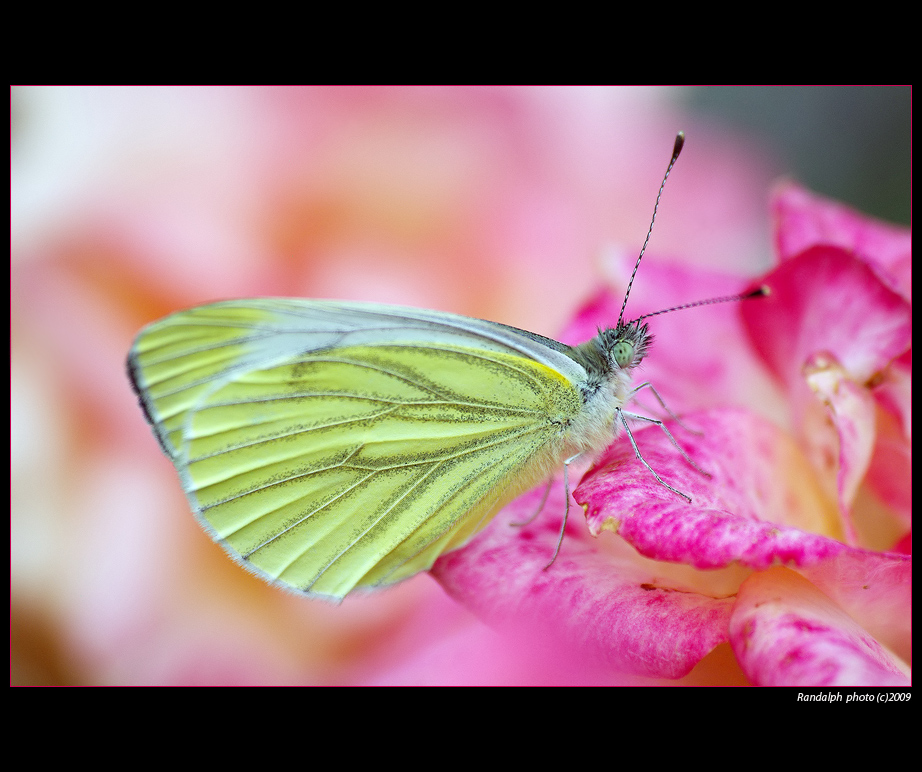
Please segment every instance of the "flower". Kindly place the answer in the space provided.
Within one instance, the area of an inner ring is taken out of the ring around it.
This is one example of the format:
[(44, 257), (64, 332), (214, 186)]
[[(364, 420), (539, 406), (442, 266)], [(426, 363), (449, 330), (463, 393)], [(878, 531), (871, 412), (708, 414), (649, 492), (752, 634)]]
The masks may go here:
[[(376, 88), (228, 89), (14, 88), (13, 92), (11, 325), (12, 412), (11, 667), (15, 683), (611, 683), (643, 679), (617, 660), (626, 647), (592, 665), (521, 625), (519, 638), (487, 627), (424, 574), (385, 592), (350, 598), (338, 607), (291, 597), (241, 570), (196, 526), (170, 463), (158, 449), (125, 376), (123, 358), (141, 326), (170, 312), (223, 298), (274, 295), (328, 297), (417, 305), (490, 318), (553, 336), (597, 274), (590, 263), (599, 245), (615, 238), (636, 253), (676, 127), (686, 127), (690, 144), (668, 186), (653, 242), (656, 251), (711, 266), (737, 266), (750, 277), (764, 268), (758, 248), (765, 242), (761, 197), (770, 172), (760, 147), (677, 114), (673, 91), (657, 89), (428, 89)], [(791, 414), (785, 395), (735, 326), (740, 311), (726, 305), (712, 324), (706, 308), (655, 318), (656, 343), (643, 371), (690, 426), (698, 409), (759, 404), (758, 412), (782, 423)], [(676, 270), (649, 253), (630, 301), (635, 313), (740, 289), (741, 278)], [(896, 379), (892, 369), (873, 393), (891, 407), (877, 412), (877, 441), (865, 479), (889, 502), (899, 502), (909, 486), (889, 469), (904, 452), (897, 410), (908, 405), (908, 378)], [(609, 532), (592, 540), (574, 505), (561, 560), (583, 539), (635, 566), (637, 550)], [(721, 644), (685, 680), (732, 679), (744, 680), (728, 644)], [(526, 519), (538, 503), (524, 499), (483, 536), (534, 538), (545, 521), (513, 531), (502, 519)], [(545, 507), (547, 544), (539, 549), (538, 570), (555, 547), (564, 497), (561, 485)], [(570, 342), (593, 335), (596, 320), (611, 319), (603, 293)], [(704, 627), (714, 611), (687, 611), (686, 644)], [(611, 259), (613, 293), (620, 304), (625, 265)], [(702, 634), (688, 659), (693, 663), (714, 644)], [(687, 565), (648, 561), (643, 565), (695, 574)], [(657, 593), (640, 587), (637, 594), (657, 604)], [(646, 455), (652, 432), (637, 431)], [(598, 573), (611, 573), (603, 552)]]
[[(683, 420), (665, 422), (706, 476), (687, 463), (657, 425), (634, 429), (634, 437), (646, 461), (666, 482), (691, 496), (691, 505), (661, 485), (636, 458), (627, 437), (621, 436), (600, 456), (573, 491), (573, 500), (584, 508), (590, 534), (569, 524), (559, 557), (549, 570), (542, 570), (554, 549), (564, 498), (563, 482), (556, 481), (546, 508), (532, 526), (512, 530), (508, 523), (526, 518), (541, 496), (535, 491), (513, 503), (489, 530), (463, 550), (444, 557), (432, 571), (453, 596), (494, 624), (528, 628), (530, 638), (552, 636), (576, 657), (587, 657), (625, 675), (676, 678), (687, 675), (714, 648), (727, 641), (746, 680), (759, 685), (907, 685), (911, 644), (911, 557), (905, 554), (911, 522), (910, 424), (911, 326), (909, 235), (791, 186), (778, 190), (773, 201), (779, 265), (752, 283), (769, 288), (770, 297), (679, 312), (650, 320), (656, 340), (644, 373)], [(655, 287), (660, 306), (716, 295), (732, 293), (733, 278), (652, 262), (641, 267), (638, 284)], [(574, 343), (617, 318), (621, 298), (604, 289), (579, 313), (566, 338)], [(641, 314), (654, 310), (643, 297), (636, 304)]]

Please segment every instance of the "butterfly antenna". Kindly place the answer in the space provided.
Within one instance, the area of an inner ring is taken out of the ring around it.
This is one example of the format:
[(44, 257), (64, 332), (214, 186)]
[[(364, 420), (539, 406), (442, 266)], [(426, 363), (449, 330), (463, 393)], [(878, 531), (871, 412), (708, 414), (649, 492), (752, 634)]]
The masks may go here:
[(749, 292), (741, 294), (720, 297), (697, 301), (665, 309), (640, 316), (634, 321), (638, 322), (644, 319), (674, 311), (697, 307), (707, 305), (728, 302), (733, 302), (768, 296), (772, 293), (767, 285), (763, 285), (758, 288)]
[(672, 155), (663, 179), (657, 194), (651, 222), (643, 245), (634, 267), (624, 298), (618, 320), (617, 327), (621, 327), (626, 306), (633, 282), (646, 249), (651, 235), (662, 193), (669, 175), (683, 147), (685, 137), (684, 132), (681, 131), (677, 134)]

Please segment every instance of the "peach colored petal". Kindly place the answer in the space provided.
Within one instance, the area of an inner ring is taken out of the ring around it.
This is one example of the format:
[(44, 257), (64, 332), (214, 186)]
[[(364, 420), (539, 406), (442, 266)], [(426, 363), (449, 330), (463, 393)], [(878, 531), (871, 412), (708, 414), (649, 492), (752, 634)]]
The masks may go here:
[(761, 685), (837, 686), (862, 686), (909, 685), (908, 668), (875, 640), (838, 606), (797, 573), (781, 567), (776, 567), (752, 576), (744, 582), (740, 590), (730, 623), (731, 645), (741, 665), (753, 683)]
[[(846, 373), (829, 355), (819, 354), (812, 357), (804, 368), (807, 384), (818, 398), (825, 404), (837, 430), (834, 440), (836, 447), (823, 449), (820, 453), (827, 456), (837, 455), (838, 461), (837, 485), (840, 510), (843, 516), (847, 538), (850, 544), (858, 544), (857, 536), (850, 514), (851, 509), (860, 486), (870, 465), (875, 442), (875, 423), (876, 405), (870, 392), (862, 386), (849, 379)], [(829, 435), (824, 433), (819, 441)]]

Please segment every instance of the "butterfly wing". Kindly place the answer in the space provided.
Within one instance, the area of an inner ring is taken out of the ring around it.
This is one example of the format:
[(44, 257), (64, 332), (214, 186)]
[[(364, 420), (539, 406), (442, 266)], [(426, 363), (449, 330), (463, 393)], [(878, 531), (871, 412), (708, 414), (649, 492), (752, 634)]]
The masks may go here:
[(560, 460), (562, 428), (581, 410), (581, 400), (575, 385), (585, 374), (561, 344), (502, 325), (431, 311), (367, 304), (265, 299), (219, 303), (175, 314), (142, 330), (129, 356), (129, 368), (146, 413), (162, 445), (178, 470), (193, 509), (205, 528), (240, 562), (266, 578), (302, 592), (338, 599), (354, 588), (389, 584), (429, 568), (440, 554), (463, 545), (508, 501), (549, 474)]

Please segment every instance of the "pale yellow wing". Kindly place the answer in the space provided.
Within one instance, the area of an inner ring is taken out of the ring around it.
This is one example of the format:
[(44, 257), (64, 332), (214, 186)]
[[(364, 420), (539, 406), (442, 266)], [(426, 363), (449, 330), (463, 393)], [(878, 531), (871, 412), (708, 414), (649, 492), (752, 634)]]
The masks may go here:
[(551, 473), (560, 460), (562, 432), (582, 407), (573, 362), (539, 338), (498, 325), (445, 314), (382, 306), (304, 301), (263, 300), (220, 303), (175, 314), (146, 328), (138, 337), (129, 358), (130, 371), (149, 419), (180, 474), (191, 505), (205, 528), (236, 558), (263, 577), (299, 591), (339, 599), (354, 588), (393, 583), (430, 567), (438, 555), (462, 545), (504, 504)]

